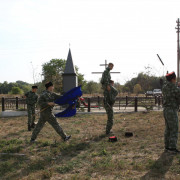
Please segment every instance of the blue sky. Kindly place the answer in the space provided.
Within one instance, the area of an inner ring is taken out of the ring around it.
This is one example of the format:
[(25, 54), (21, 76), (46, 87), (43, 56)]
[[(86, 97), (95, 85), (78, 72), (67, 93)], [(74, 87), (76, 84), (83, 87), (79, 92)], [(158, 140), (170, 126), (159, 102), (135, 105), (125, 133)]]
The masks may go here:
[[(152, 74), (159, 76), (166, 72), (166, 70), (172, 71), (177, 69), (177, 36), (175, 28), (176, 24), (176, 20), (180, 17), (180, 1), (170, 0), (0, 0), (0, 74), (0, 82), (8, 81), (13, 82), (20, 80), (33, 83), (32, 69), (34, 69), (36, 76), (36, 81), (41, 80), (41, 65), (53, 58), (67, 58), (69, 45), (70, 44), (74, 64), (78, 66), (80, 73), (85, 74), (85, 79), (99, 81), (100, 75), (90, 74), (94, 71), (104, 71), (103, 67), (98, 66), (106, 60), (109, 62), (113, 62), (115, 65), (114, 71), (119, 71), (122, 73), (117, 75), (112, 75), (112, 79), (123, 84), (130, 79), (145, 69), (144, 67), (148, 65), (152, 67)], [(159, 54), (166, 66), (164, 70), (156, 55)]]

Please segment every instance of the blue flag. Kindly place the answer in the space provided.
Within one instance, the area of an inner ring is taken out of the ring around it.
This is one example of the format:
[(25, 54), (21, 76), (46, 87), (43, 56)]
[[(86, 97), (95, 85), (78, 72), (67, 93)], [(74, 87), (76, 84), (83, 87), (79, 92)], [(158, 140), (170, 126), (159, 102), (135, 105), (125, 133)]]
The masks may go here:
[(79, 87), (76, 87), (67, 92), (61, 97), (53, 102), (57, 103), (56, 104), (62, 105), (69, 104), (69, 107), (63, 111), (54, 115), (57, 117), (70, 117), (75, 115), (76, 113), (76, 104), (78, 97), (81, 97), (82, 95), (81, 86), (77, 86)]
[(67, 92), (61, 97), (53, 102), (55, 102), (55, 103), (60, 105), (71, 104), (72, 102), (73, 101), (77, 99), (77, 98), (82, 96), (82, 93), (81, 86), (77, 86), (79, 87), (76, 87), (72, 89)]
[(57, 117), (71, 117), (75, 115), (76, 113), (76, 107), (74, 106), (77, 106), (73, 104), (71, 105), (66, 109), (63, 111), (56, 114), (54, 115)]

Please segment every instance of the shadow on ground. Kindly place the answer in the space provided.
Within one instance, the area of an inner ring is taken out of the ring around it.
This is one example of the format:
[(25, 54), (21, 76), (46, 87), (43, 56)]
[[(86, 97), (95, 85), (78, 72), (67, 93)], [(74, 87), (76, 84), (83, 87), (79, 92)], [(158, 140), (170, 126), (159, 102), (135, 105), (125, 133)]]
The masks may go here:
[(174, 156), (173, 154), (168, 154), (170, 153), (163, 152), (157, 161), (151, 165), (153, 166), (149, 167), (152, 169), (142, 177), (141, 176), (141, 180), (160, 179), (158, 180), (163, 179), (165, 178), (166, 171), (167, 172), (169, 170), (172, 164)]

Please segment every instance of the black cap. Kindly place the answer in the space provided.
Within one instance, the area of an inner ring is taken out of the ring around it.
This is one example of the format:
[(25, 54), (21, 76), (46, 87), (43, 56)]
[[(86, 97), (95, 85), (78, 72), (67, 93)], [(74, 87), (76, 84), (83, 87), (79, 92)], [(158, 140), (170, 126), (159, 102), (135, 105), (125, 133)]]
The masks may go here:
[(32, 85), (32, 89), (38, 89), (38, 86), (34, 85), (33, 87)]
[(45, 84), (46, 89), (51, 86), (53, 86), (53, 83), (51, 82), (49, 82)]
[(171, 73), (166, 74), (166, 77), (167, 81), (171, 81), (171, 80), (176, 78), (176, 76), (175, 72), (171, 72)]
[(114, 81), (112, 80), (110, 80), (110, 83), (114, 83)]

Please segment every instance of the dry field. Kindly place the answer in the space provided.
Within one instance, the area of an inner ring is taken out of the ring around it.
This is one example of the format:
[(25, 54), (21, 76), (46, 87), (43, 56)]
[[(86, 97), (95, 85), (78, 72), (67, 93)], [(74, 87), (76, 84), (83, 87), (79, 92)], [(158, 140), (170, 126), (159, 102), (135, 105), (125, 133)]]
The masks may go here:
[[(51, 180), (59, 179), (86, 180), (90, 179), (94, 180), (99, 179), (107, 180), (116, 179), (159, 179), (176, 180), (180, 179), (180, 155), (171, 155), (164, 152), (163, 140), (164, 124), (162, 112), (152, 112), (148, 113), (140, 113), (116, 114), (113, 130), (119, 141), (113, 143), (108, 141), (108, 137), (104, 133), (106, 122), (106, 115), (77, 115), (76, 117), (64, 119), (57, 119), (67, 134), (71, 134), (73, 138), (68, 142), (64, 143), (49, 124), (46, 124), (39, 135), (36, 143), (32, 144), (29, 143), (31, 132), (27, 132), (26, 117), (12, 118), (0, 118), (0, 179), (7, 179), (11, 180), (16, 179), (24, 180), (53, 179)], [(130, 138), (126, 138), (123, 134), (127, 131), (132, 131), (135, 135)], [(8, 153), (4, 155), (1, 153)]]

